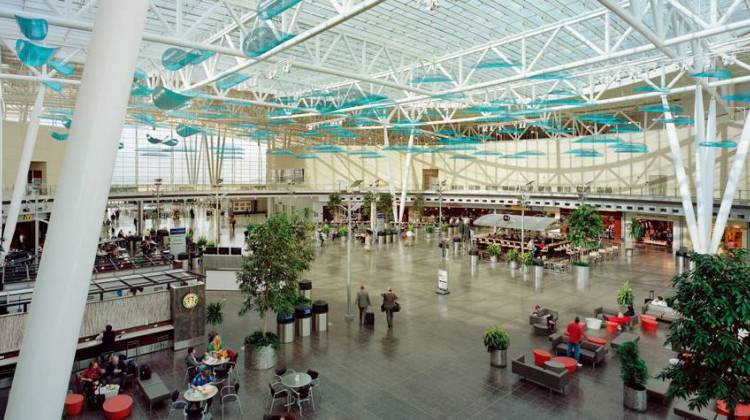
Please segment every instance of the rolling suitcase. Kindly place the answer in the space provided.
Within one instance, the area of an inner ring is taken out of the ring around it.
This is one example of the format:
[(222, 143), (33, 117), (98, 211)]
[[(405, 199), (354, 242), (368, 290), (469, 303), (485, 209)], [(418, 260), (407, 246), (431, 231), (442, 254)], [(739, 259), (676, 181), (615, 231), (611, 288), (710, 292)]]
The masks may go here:
[(370, 312), (365, 313), (364, 322), (364, 326), (370, 328), (374, 328), (374, 319), (375, 321), (374, 313)]

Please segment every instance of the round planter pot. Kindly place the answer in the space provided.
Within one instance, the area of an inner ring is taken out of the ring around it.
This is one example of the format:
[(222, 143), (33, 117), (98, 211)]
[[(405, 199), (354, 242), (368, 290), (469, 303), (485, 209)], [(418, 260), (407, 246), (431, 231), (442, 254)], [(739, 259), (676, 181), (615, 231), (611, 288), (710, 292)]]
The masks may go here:
[(511, 261), (509, 264), (511, 270), (513, 270), (517, 269), (518, 266), (516, 261)]
[(632, 257), (633, 253), (633, 248), (626, 248), (625, 251), (626, 256), (628, 257)]
[(490, 352), (490, 362), (491, 366), (503, 368), (507, 366), (507, 350), (494, 350)]
[(272, 346), (267, 346), (256, 348), (246, 345), (245, 350), (245, 359), (249, 368), (256, 370), (266, 370), (271, 368), (277, 364), (277, 353)]
[(580, 284), (587, 284), (589, 279), (590, 271), (590, 266), (582, 266), (574, 265), (574, 269), (577, 283)]
[(641, 412), (645, 412), (647, 408), (647, 393), (645, 388), (641, 390), (634, 389), (624, 385), (623, 388), (623, 402), (624, 406), (632, 410)]
[(544, 273), (544, 266), (534, 265), (534, 273), (535, 279), (540, 280), (542, 280)]
[(497, 262), (497, 256), (493, 256), (495, 255), (491, 256), (490, 257), (490, 262), (494, 264), (495, 263)]
[(528, 273), (529, 271), (529, 266), (528, 266), (524, 264), (522, 267), (522, 272), (524, 273)]

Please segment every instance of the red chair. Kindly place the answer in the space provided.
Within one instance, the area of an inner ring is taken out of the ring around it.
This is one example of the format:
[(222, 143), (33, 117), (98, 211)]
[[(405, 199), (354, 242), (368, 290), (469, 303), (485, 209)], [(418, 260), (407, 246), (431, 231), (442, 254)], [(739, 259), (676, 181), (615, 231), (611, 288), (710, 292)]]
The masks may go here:
[(641, 318), (641, 327), (644, 332), (653, 333), (657, 332), (658, 324), (657, 320), (645, 318)]
[(550, 360), (552, 356), (551, 355), (548, 351), (541, 349), (534, 349), (533, 352), (534, 361), (537, 366), (544, 366), (544, 363)]
[(656, 317), (655, 316), (643, 314), (644, 315), (639, 315), (639, 319), (641, 320), (648, 319), (655, 321), (657, 321)]
[(84, 402), (84, 396), (80, 394), (68, 394), (65, 399), (65, 403), (64, 405), (65, 411), (68, 416), (74, 416), (80, 414), (83, 408)]
[(597, 337), (587, 336), (585, 339), (590, 342), (599, 346), (604, 346), (607, 344), (607, 340), (602, 338)]
[(133, 401), (129, 395), (124, 394), (120, 394), (104, 402), (102, 409), (107, 420), (120, 420), (128, 418), (131, 414)]
[(617, 334), (619, 325), (618, 323), (609, 321), (606, 321), (606, 325), (607, 331), (609, 334)]

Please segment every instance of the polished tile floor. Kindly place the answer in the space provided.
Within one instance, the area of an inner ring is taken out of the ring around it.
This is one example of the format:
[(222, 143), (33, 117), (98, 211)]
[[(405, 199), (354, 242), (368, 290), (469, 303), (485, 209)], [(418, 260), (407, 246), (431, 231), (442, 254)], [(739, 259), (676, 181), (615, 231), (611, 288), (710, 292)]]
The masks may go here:
[[(511, 339), (509, 358), (524, 354), (530, 357), (533, 347), (549, 348), (545, 338), (534, 336), (528, 323), (528, 315), (535, 302), (559, 311), (563, 326), (576, 315), (589, 316), (596, 306), (616, 306), (616, 291), (626, 279), (632, 282), (638, 303), (652, 290), (661, 295), (668, 295), (674, 266), (670, 254), (657, 251), (639, 251), (629, 263), (622, 257), (594, 268), (589, 284), (577, 284), (572, 275), (546, 272), (542, 281), (535, 281), (533, 275), (510, 271), (505, 265), (482, 262), (472, 274), (467, 255), (452, 255), (448, 261), (441, 260), (434, 237), (431, 242), (420, 237), (415, 247), (405, 247), (402, 243), (388, 244), (365, 251), (360, 243), (353, 246), (351, 266), (352, 294), (362, 281), (371, 292), (377, 322), (373, 331), (343, 320), (346, 312), (346, 245), (330, 241), (317, 250), (317, 258), (306, 277), (313, 281), (313, 298), (330, 302), (329, 332), (298, 340), (282, 347), (279, 363), (299, 371), (311, 368), (321, 372), (322, 392), (313, 413), (305, 407), (304, 417), (326, 419), (368, 419), (475, 418), (536, 419), (675, 418), (669, 406), (651, 402), (644, 415), (623, 409), (619, 363), (611, 351), (605, 364), (593, 370), (587, 365), (574, 375), (566, 396), (557, 395), (518, 379), (509, 369), (492, 368), (481, 340), (483, 329), (495, 323), (508, 329)], [(208, 301), (225, 300), (225, 323), (218, 328), (229, 347), (240, 348), (244, 336), (259, 327), (257, 315), (238, 316), (239, 296), (232, 292), (209, 292)], [(226, 414), (226, 418), (261, 419), (273, 372), (243, 369), (240, 392), (243, 416)], [(183, 354), (167, 351), (141, 357), (140, 363), (147, 363), (166, 380), (170, 388), (183, 390)], [(667, 326), (660, 324), (656, 336), (641, 334), (640, 349), (651, 371), (666, 364), (672, 353), (663, 346)], [(384, 315), (378, 311), (378, 294), (392, 286), (402, 305), (392, 330), (387, 330)], [(448, 268), (450, 295), (436, 295), (437, 273), (440, 267)], [(149, 418), (149, 414), (137, 392), (133, 418)], [(157, 405), (150, 417), (164, 419), (169, 408)], [(8, 390), (0, 393), (0, 410), (2, 414)], [(102, 418), (99, 413), (86, 413), (81, 418)], [(214, 418), (220, 418), (220, 404), (214, 404)]]

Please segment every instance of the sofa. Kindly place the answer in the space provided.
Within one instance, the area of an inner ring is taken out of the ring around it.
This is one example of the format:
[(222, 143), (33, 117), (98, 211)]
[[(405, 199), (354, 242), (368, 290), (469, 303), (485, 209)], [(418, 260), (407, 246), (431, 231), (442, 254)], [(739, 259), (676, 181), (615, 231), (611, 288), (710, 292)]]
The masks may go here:
[[(611, 308), (599, 307), (594, 309), (593, 313), (595, 318), (598, 318), (606, 321), (608, 317), (616, 317), (620, 311), (619, 309)], [(637, 315), (630, 317), (630, 320), (628, 324), (628, 328), (633, 328), (638, 322), (638, 316)]]
[(551, 314), (556, 321), (558, 318), (558, 312), (547, 308), (540, 309), (540, 315), (538, 316), (533, 314), (529, 316), (529, 325), (542, 324), (546, 327), (547, 321), (547, 317)]
[[(599, 345), (588, 341), (585, 339), (581, 342), (580, 357), (580, 361), (590, 363), (595, 368), (597, 364), (599, 364), (605, 361), (609, 349), (604, 345)], [(553, 334), (548, 337), (552, 347), (551, 353), (558, 355), (566, 355), (568, 346), (568, 338), (562, 334)]]
[(564, 395), (568, 384), (570, 380), (570, 376), (567, 370), (560, 372), (556, 372), (544, 369), (545, 368), (537, 366), (532, 362), (528, 364), (525, 360), (525, 356), (522, 355), (512, 361), (512, 372), (521, 378)]
[(677, 311), (672, 308), (658, 305), (653, 305), (648, 303), (642, 307), (642, 314), (650, 315), (655, 317), (659, 321), (668, 322), (670, 323), (681, 317)]

